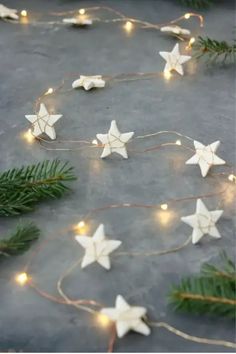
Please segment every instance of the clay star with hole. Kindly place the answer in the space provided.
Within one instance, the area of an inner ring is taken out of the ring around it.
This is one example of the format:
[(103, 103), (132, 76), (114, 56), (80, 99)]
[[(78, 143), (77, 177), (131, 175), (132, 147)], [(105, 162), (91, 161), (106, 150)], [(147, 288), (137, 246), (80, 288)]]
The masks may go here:
[(32, 123), (32, 136), (33, 134), (36, 138), (37, 137), (44, 133), (50, 138), (53, 140), (57, 139), (56, 138), (56, 133), (54, 128), (54, 124), (63, 116), (60, 114), (50, 114), (47, 110), (46, 106), (42, 103), (41, 102), (39, 111), (37, 115), (25, 115), (26, 119)]
[(221, 238), (221, 236), (218, 230), (215, 225), (215, 224), (221, 216), (223, 214), (223, 210), (219, 210), (209, 211), (204, 204), (201, 199), (197, 199), (196, 209), (196, 213), (188, 216), (182, 217), (181, 216), (181, 220), (185, 223), (189, 225), (193, 228), (192, 237), (192, 243), (195, 244), (199, 242), (202, 237), (206, 234), (208, 234), (213, 237), (216, 238)]
[(179, 27), (181, 26), (173, 25), (169, 25), (171, 26), (164, 26), (160, 28), (160, 31), (163, 32), (173, 33), (179, 35), (183, 35), (190, 36), (191, 32), (187, 29)]
[(117, 295), (115, 308), (103, 308), (101, 311), (102, 314), (106, 316), (111, 320), (115, 322), (117, 334), (120, 339), (131, 330), (139, 333), (145, 335), (150, 335), (150, 329), (142, 319), (146, 314), (147, 310), (143, 307), (134, 306), (130, 306), (121, 295)]
[(193, 165), (198, 164), (200, 167), (201, 173), (204, 178), (207, 175), (212, 165), (224, 165), (225, 161), (217, 156), (215, 153), (220, 145), (220, 141), (216, 141), (211, 144), (206, 146), (201, 143), (197, 141), (194, 141), (194, 144), (196, 151), (195, 155), (190, 158), (190, 159), (186, 161), (186, 164)]
[(0, 4), (0, 18), (7, 18), (15, 20), (18, 20), (19, 18), (19, 16), (17, 14), (18, 11), (16, 9), (12, 9), (7, 7), (2, 4)]
[(87, 91), (93, 88), (101, 88), (105, 87), (105, 80), (103, 80), (101, 75), (88, 76), (80, 75), (80, 78), (72, 83), (72, 87), (75, 88), (82, 87)]
[(63, 19), (63, 23), (70, 24), (76, 26), (82, 26), (80, 27), (92, 25), (93, 21), (91, 19), (85, 18), (79, 16), (78, 18), (67, 18)]
[(184, 73), (182, 65), (183, 64), (192, 58), (190, 57), (192, 56), (181, 55), (179, 51), (179, 44), (177, 43), (171, 52), (164, 52), (160, 51), (159, 54), (166, 60), (166, 64), (164, 70), (164, 71), (171, 72), (173, 69), (181, 75), (185, 74)]
[(111, 253), (120, 246), (122, 242), (118, 240), (110, 240), (106, 239), (104, 231), (104, 225), (101, 223), (92, 237), (84, 236), (79, 235), (75, 237), (76, 241), (85, 249), (85, 254), (82, 261), (81, 268), (84, 268), (93, 263), (96, 262), (106, 269), (109, 270), (111, 268), (109, 254)]
[(110, 128), (107, 134), (98, 134), (96, 135), (98, 140), (100, 140), (104, 147), (101, 157), (102, 158), (104, 158), (108, 156), (114, 152), (121, 155), (121, 156), (127, 160), (128, 156), (125, 144), (131, 139), (134, 134), (134, 132), (122, 133), (118, 130), (117, 125), (115, 120), (112, 120)]

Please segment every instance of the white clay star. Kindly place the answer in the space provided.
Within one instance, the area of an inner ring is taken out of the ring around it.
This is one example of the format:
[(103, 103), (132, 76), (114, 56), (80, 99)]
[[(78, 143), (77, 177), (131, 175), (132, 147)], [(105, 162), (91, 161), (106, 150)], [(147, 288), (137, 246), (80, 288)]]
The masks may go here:
[(104, 158), (108, 156), (114, 152), (121, 155), (121, 156), (127, 160), (128, 156), (125, 144), (131, 139), (134, 134), (134, 132), (122, 133), (118, 130), (117, 125), (115, 120), (114, 119), (111, 123), (110, 130), (109, 128), (108, 134), (97, 134), (97, 139), (99, 139), (104, 146), (104, 148), (102, 153), (101, 158)]
[(173, 70), (177, 71), (180, 75), (183, 75), (184, 73), (182, 65), (184, 63), (191, 59), (191, 56), (181, 55), (179, 51), (179, 44), (177, 43), (171, 52), (159, 52), (160, 55), (166, 60), (166, 64), (164, 70), (165, 71), (169, 72)]
[(78, 18), (67, 18), (63, 19), (63, 23), (70, 24), (76, 26), (87, 26), (92, 25), (93, 21), (90, 19), (84, 18), (79, 16)]
[(164, 26), (160, 28), (160, 29), (161, 32), (165, 32), (183, 35), (189, 36), (192, 33), (187, 29), (181, 28), (181, 27), (176, 25), (172, 25), (170, 26)]
[(115, 322), (117, 334), (120, 339), (127, 333), (131, 330), (140, 333), (144, 335), (150, 335), (150, 330), (149, 328), (142, 319), (145, 315), (147, 311), (145, 307), (130, 306), (121, 295), (118, 295), (116, 299), (116, 304), (115, 308), (103, 308), (101, 311), (102, 314), (106, 316), (111, 320)]
[(99, 263), (104, 268), (109, 270), (111, 266), (110, 265), (110, 261), (109, 254), (111, 253), (120, 246), (122, 242), (118, 240), (110, 240), (106, 239), (104, 232), (104, 225), (101, 223), (92, 237), (78, 235), (75, 238), (82, 247), (85, 248), (85, 254), (82, 261), (81, 268), (84, 268), (89, 265), (95, 262)]
[(202, 176), (205, 177), (208, 173), (209, 169), (214, 165), (221, 165), (225, 164), (225, 161), (217, 156), (215, 153), (220, 145), (220, 141), (216, 141), (211, 144), (206, 146), (201, 143), (197, 141), (194, 141), (194, 144), (196, 151), (195, 155), (190, 158), (190, 159), (186, 161), (186, 164), (192, 165), (199, 164)]
[(105, 80), (103, 80), (101, 75), (88, 76), (80, 75), (80, 78), (72, 83), (72, 87), (75, 88), (82, 87), (87, 91), (93, 88), (101, 88), (105, 87)]
[(196, 209), (196, 213), (188, 216), (182, 217), (181, 218), (182, 221), (189, 225), (193, 228), (192, 237), (192, 243), (194, 244), (198, 243), (201, 238), (206, 234), (208, 234), (213, 237), (216, 238), (221, 238), (221, 236), (218, 230), (215, 225), (215, 224), (221, 216), (223, 214), (223, 210), (219, 210), (209, 211), (208, 210), (200, 198), (197, 200)]
[(12, 9), (7, 7), (2, 4), (0, 4), (0, 18), (8, 18), (16, 20), (20, 19), (19, 18), (19, 16), (17, 14), (18, 11), (16, 9)]
[(42, 103), (41, 102), (39, 111), (37, 115), (25, 115), (26, 119), (32, 123), (32, 129), (33, 127), (32, 134), (36, 137), (37, 137), (44, 133), (49, 136), (52, 140), (56, 140), (56, 133), (54, 128), (54, 124), (63, 116), (60, 114), (51, 114), (47, 111), (46, 106)]

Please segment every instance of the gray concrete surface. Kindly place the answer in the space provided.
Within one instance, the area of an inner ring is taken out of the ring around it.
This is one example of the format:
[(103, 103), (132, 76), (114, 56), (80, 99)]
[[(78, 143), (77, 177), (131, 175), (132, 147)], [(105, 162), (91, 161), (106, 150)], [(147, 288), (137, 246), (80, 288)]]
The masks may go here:
[[(78, 72), (90, 74), (107, 74), (162, 71), (164, 64), (162, 58), (156, 53), (160, 50), (170, 50), (174, 44), (174, 40), (152, 30), (136, 30), (128, 37), (120, 25), (96, 25), (86, 30), (61, 27), (22, 26), (0, 22), (0, 170), (57, 157), (73, 164), (79, 180), (73, 183), (73, 192), (61, 200), (41, 204), (36, 211), (21, 218), (35, 221), (42, 230), (41, 242), (53, 235), (54, 237), (36, 258), (31, 269), (32, 276), (42, 289), (56, 295), (56, 282), (60, 273), (84, 252), (75, 242), (71, 234), (59, 234), (61, 229), (80, 220), (86, 210), (116, 202), (159, 203), (167, 199), (212, 192), (219, 188), (210, 175), (205, 179), (200, 177), (199, 167), (185, 166), (184, 162), (189, 156), (187, 152), (168, 149), (143, 155), (130, 153), (128, 162), (116, 157), (101, 161), (97, 152), (46, 152), (37, 145), (29, 146), (19, 137), (28, 127), (24, 115), (32, 112), (34, 99), (49, 87), (58, 84), (67, 72)], [(177, 130), (207, 144), (220, 139), (222, 144), (218, 152), (229, 163), (235, 163), (235, 112), (234, 67), (230, 66), (208, 69), (201, 63), (195, 67), (190, 63), (187, 67), (188, 75), (167, 82), (161, 79), (116, 84), (103, 90), (87, 93), (81, 90), (57, 98), (50, 104), (65, 116), (57, 125), (58, 138), (94, 138), (96, 133), (105, 133), (112, 119), (116, 119), (122, 132), (134, 130), (137, 135), (160, 130)], [(197, 272), (204, 261), (216, 259), (221, 249), (226, 249), (232, 256), (235, 243), (233, 216), (233, 204), (225, 202), (225, 212), (218, 225), (223, 238), (217, 242), (207, 237), (199, 246), (190, 246), (181, 252), (157, 258), (112, 258), (112, 269), (109, 273), (95, 265), (83, 271), (77, 270), (65, 283), (67, 292), (73, 297), (91, 298), (113, 307), (116, 295), (120, 293), (133, 304), (146, 306), (152, 319), (165, 321), (196, 336), (234, 340), (234, 324), (228, 320), (175, 313), (167, 304), (167, 295), (173, 282), (177, 282), (183, 275)], [(73, 308), (52, 303), (40, 297), (30, 289), (17, 287), (13, 279), (15, 273), (21, 270), (29, 258), (31, 251), (22, 256), (1, 262), (0, 272), (0, 349), (20, 351), (52, 351), (92, 352), (106, 351), (109, 334), (107, 330), (99, 328), (92, 317)], [(159, 223), (155, 213), (144, 210), (114, 210), (96, 215), (91, 222), (92, 232), (101, 221), (105, 224), (109, 235), (123, 241), (122, 250), (144, 250), (169, 248), (184, 241), (192, 230), (179, 221), (179, 216), (191, 214), (195, 209), (195, 202), (187, 202), (174, 206), (175, 218), (165, 227)], [(131, 16), (142, 18), (154, 22), (162, 22), (180, 15), (188, 10), (173, 1), (156, 0), (138, 1), (88, 1), (39, 0), (35, 1), (7, 0), (6, 4), (14, 8), (26, 8), (33, 12), (62, 11), (78, 7), (103, 4), (113, 6)], [(131, 333), (116, 343), (115, 351), (174, 352), (228, 351), (226, 348), (198, 344), (186, 341), (162, 329), (154, 330), (149, 338)], [(227, 1), (204, 12), (206, 23), (203, 33), (218, 39), (231, 39), (234, 22), (234, 1)], [(4, 234), (16, 225), (18, 218), (1, 218), (0, 223), (0, 234)], [(163, 141), (160, 137), (135, 146), (139, 148)], [(208, 207), (214, 209), (220, 198), (214, 198), (206, 202)], [(194, 27), (194, 20), (187, 25)], [(213, 171), (221, 171), (225, 168), (217, 168)]]

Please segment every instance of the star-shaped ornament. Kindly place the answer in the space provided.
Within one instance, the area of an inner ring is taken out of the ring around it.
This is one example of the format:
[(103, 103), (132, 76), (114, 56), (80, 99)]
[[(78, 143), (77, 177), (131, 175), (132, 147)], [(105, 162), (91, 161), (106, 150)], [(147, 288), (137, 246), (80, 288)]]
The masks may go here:
[(187, 29), (181, 28), (180, 26), (174, 25), (170, 25), (172, 26), (164, 26), (160, 28), (160, 31), (163, 32), (171, 33), (175, 34), (180, 35), (190, 36), (191, 32)]
[(82, 87), (87, 91), (93, 88), (101, 88), (105, 87), (105, 79), (104, 81), (101, 75), (88, 76), (80, 75), (80, 78), (72, 83), (72, 88), (75, 88)]
[(179, 44), (177, 43), (171, 52), (164, 52), (160, 51), (159, 54), (166, 60), (166, 64), (164, 70), (165, 71), (170, 72), (173, 70), (177, 71), (180, 75), (183, 75), (184, 73), (182, 65), (183, 64), (192, 58), (190, 57), (192, 56), (181, 55), (179, 51)]
[(67, 18), (63, 19), (63, 23), (70, 24), (74, 26), (82, 26), (80, 27), (92, 25), (93, 21), (91, 19), (80, 17), (82, 16), (78, 16), (78, 17), (71, 18)]
[(110, 128), (107, 134), (98, 134), (96, 135), (98, 140), (100, 140), (104, 147), (101, 157), (102, 158), (104, 158), (108, 156), (114, 152), (121, 155), (123, 158), (127, 159), (128, 157), (127, 150), (125, 144), (133, 137), (134, 133), (134, 132), (121, 133), (118, 129), (117, 126), (115, 119), (111, 123), (111, 124)]
[(84, 268), (93, 263), (96, 262), (106, 269), (109, 270), (111, 268), (109, 254), (111, 253), (120, 246), (122, 242), (118, 240), (108, 240), (105, 235), (104, 230), (104, 225), (101, 223), (92, 237), (86, 236), (81, 236), (79, 235), (75, 237), (76, 241), (85, 249), (85, 254), (82, 261), (81, 268)]
[(0, 4), (0, 18), (10, 18), (8, 19), (18, 20), (19, 18), (19, 16), (17, 14), (18, 10), (9, 8), (5, 6), (2, 4)]
[(181, 216), (181, 220), (185, 223), (189, 225), (193, 228), (192, 237), (192, 243), (194, 244), (198, 243), (201, 238), (206, 234), (208, 234), (213, 237), (216, 238), (221, 238), (221, 236), (218, 230), (215, 225), (216, 223), (223, 213), (223, 210), (219, 210), (209, 211), (204, 204), (201, 199), (197, 199), (196, 209), (196, 213), (188, 216), (182, 217)]
[(32, 123), (32, 135), (36, 137), (37, 137), (44, 133), (50, 138), (53, 140), (57, 139), (56, 138), (56, 133), (54, 128), (54, 124), (63, 116), (60, 114), (50, 114), (47, 110), (46, 106), (42, 103), (41, 102), (39, 111), (37, 115), (25, 115), (26, 119)]
[(186, 164), (193, 165), (198, 164), (200, 167), (201, 173), (203, 177), (207, 176), (208, 172), (213, 165), (224, 165), (225, 161), (217, 156), (215, 153), (220, 145), (220, 141), (216, 141), (211, 144), (206, 146), (201, 143), (197, 141), (194, 141), (194, 144), (196, 152), (190, 159), (186, 161)]
[(103, 308), (101, 311), (102, 314), (106, 316), (111, 320), (115, 322), (117, 334), (120, 339), (131, 330), (139, 333), (145, 335), (150, 335), (150, 329), (143, 320), (143, 318), (146, 314), (147, 310), (143, 307), (134, 306), (130, 306), (121, 295), (117, 295), (115, 308)]

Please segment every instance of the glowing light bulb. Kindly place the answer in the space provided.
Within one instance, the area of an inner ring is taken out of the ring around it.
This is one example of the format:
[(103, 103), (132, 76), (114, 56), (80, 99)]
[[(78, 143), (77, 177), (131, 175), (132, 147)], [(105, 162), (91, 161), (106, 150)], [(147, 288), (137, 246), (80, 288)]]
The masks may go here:
[(44, 95), (48, 95), (53, 93), (54, 92), (53, 88), (49, 88), (45, 93)]
[(107, 315), (102, 314), (98, 314), (97, 319), (98, 323), (103, 327), (107, 327), (110, 323), (110, 321), (109, 317), (105, 316)]
[(26, 10), (22, 10), (20, 14), (21, 14), (22, 17), (27, 17), (28, 14)]
[(23, 134), (23, 138), (25, 139), (27, 143), (32, 144), (34, 142), (35, 138), (33, 134), (32, 133), (31, 129), (27, 129), (29, 130)]
[(235, 182), (236, 184), (236, 176), (232, 174), (231, 173), (228, 177), (228, 180), (232, 182)]
[(168, 70), (164, 70), (164, 75), (165, 79), (169, 80), (170, 79), (172, 75), (170, 71)]
[(20, 274), (16, 275), (15, 279), (18, 284), (22, 286), (23, 286), (28, 282), (29, 278), (27, 274), (28, 273), (22, 272), (24, 273), (18, 273)]
[(92, 142), (93, 145), (98, 145), (98, 143), (96, 139), (95, 138)]
[(189, 42), (190, 46), (191, 45), (195, 42), (195, 39), (196, 38), (192, 37)]
[(79, 11), (80, 16), (81, 15), (84, 15), (85, 13), (85, 9), (81, 8)]
[(182, 144), (181, 140), (176, 140), (175, 144), (181, 146)]
[(160, 206), (162, 210), (167, 210), (168, 208), (168, 204), (161, 204), (161, 206)]
[(74, 231), (78, 234), (84, 234), (88, 231), (88, 227), (85, 222), (86, 221), (81, 220), (80, 222), (73, 227)]
[(127, 21), (124, 26), (125, 30), (128, 32), (130, 32), (133, 28), (133, 23), (131, 21)]
[(186, 13), (184, 16), (185, 19), (189, 19), (191, 15), (190, 13)]
[(77, 226), (80, 228), (83, 228), (85, 226), (85, 222), (84, 221), (80, 221)]

